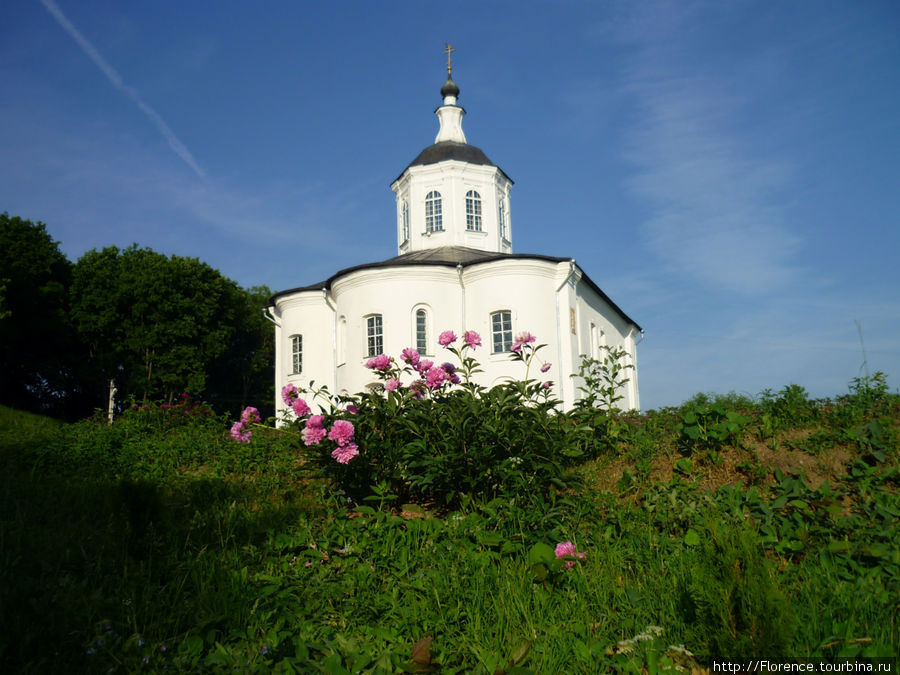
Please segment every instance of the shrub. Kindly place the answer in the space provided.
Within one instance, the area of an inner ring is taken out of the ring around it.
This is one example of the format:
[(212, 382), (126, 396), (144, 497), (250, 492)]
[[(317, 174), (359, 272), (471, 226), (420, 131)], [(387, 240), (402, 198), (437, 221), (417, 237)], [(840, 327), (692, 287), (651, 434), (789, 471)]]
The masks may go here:
[[(475, 331), (466, 331), (458, 347), (456, 334), (445, 330), (438, 342), (455, 357), (455, 363), (434, 364), (411, 349), (404, 350), (399, 361), (383, 354), (369, 360), (367, 365), (382, 381), (382, 388), (338, 401), (324, 389), (313, 390), (312, 394), (325, 400), (326, 413), (312, 416), (300, 390), (288, 385), (282, 395), (291, 409), (304, 413), (296, 420), (306, 456), (312, 466), (355, 501), (372, 496), (390, 502), (421, 500), (447, 506), (457, 503), (462, 495), (487, 499), (500, 495), (518, 499), (545, 495), (552, 486), (565, 487), (564, 468), (580, 453), (567, 447), (564, 419), (556, 410), (559, 402), (551, 396), (550, 383), (528, 378), (543, 345), (535, 345), (535, 337), (525, 332), (516, 337), (509, 357), (525, 366), (525, 379), (506, 382), (488, 390), (470, 381), (480, 369), (472, 353), (482, 342)], [(550, 366), (544, 363), (539, 370), (546, 373)]]

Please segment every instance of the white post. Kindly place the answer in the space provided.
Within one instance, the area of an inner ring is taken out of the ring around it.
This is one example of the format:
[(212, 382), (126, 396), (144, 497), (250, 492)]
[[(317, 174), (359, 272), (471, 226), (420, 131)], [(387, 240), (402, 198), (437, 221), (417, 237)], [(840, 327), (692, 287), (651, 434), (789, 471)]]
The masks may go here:
[(114, 411), (115, 395), (117, 391), (114, 380), (110, 378), (109, 384), (108, 407), (108, 423), (111, 424), (113, 423), (114, 415)]

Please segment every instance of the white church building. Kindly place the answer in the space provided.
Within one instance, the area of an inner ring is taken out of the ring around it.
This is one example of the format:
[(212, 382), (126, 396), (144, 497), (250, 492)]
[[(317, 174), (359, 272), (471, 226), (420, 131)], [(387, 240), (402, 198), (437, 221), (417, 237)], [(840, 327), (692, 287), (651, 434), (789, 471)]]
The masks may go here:
[(275, 402), (278, 413), (285, 409), (280, 393), (285, 384), (308, 390), (310, 382), (327, 386), (332, 393), (355, 394), (378, 381), (364, 363), (382, 352), (399, 360), (402, 349), (412, 347), (439, 364), (453, 357), (437, 343), (441, 330), (476, 330), (484, 343), (473, 352), (484, 371), (473, 378), (486, 387), (524, 375), (522, 364), (509, 361), (509, 352), (516, 334), (527, 330), (546, 346), (538, 356), (553, 365), (548, 372), (530, 375), (550, 381), (555, 395), (568, 410), (580, 396), (577, 375), (582, 355), (598, 357), (603, 346), (621, 347), (634, 367), (622, 392), (621, 409), (639, 409), (636, 347), (643, 330), (610, 299), (570, 257), (514, 253), (510, 177), (478, 148), (468, 144), (461, 125), (465, 110), (458, 105), (459, 87), (452, 81), (448, 59), (448, 79), (441, 89), (443, 103), (435, 111), (441, 125), (434, 143), (423, 150), (390, 185), (396, 196), (397, 257), (342, 269), (321, 282), (278, 292), (272, 298), (268, 313), (275, 323)]

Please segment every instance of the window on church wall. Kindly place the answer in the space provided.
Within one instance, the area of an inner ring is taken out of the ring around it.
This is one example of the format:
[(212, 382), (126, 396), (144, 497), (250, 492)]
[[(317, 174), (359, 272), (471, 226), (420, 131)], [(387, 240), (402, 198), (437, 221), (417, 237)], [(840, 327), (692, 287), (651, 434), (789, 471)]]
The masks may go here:
[(431, 191), (426, 195), (425, 206), (425, 212), (426, 232), (435, 232), (443, 230), (442, 223), (442, 200), (439, 191)]
[(482, 231), (482, 206), (480, 194), (477, 191), (471, 190), (466, 193), (465, 201), (466, 211), (466, 229), (470, 231)]
[(302, 373), (302, 335), (294, 335), (290, 337), (291, 345), (292, 367), (291, 374), (297, 375)]
[(408, 203), (404, 201), (401, 208), (402, 237), (402, 242), (405, 242), (409, 240), (410, 233), (410, 229), (409, 208)]
[(511, 312), (506, 310), (492, 313), (491, 318), (492, 342), (492, 353), (500, 353), (509, 351), (513, 345), (511, 316)]
[(418, 309), (416, 312), (415, 331), (416, 349), (421, 354), (427, 354), (428, 341), (427, 340), (427, 312), (423, 309)]
[(366, 317), (367, 329), (367, 356), (372, 357), (383, 353), (383, 326), (382, 315), (376, 314)]
[(507, 221), (506, 207), (504, 198), (500, 198), (498, 201), (498, 217), (500, 237), (504, 240), (508, 240)]

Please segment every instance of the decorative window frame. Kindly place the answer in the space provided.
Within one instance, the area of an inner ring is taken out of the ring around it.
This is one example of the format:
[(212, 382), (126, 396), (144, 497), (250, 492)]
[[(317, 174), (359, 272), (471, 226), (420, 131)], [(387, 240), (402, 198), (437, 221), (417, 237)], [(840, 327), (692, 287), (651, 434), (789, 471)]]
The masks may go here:
[(401, 206), (401, 245), (407, 243), (410, 238), (410, 220), (409, 205), (407, 201), (403, 199)]
[(384, 353), (384, 330), (383, 315), (379, 313), (372, 313), (364, 316), (366, 330), (365, 334), (364, 353), (367, 359), (378, 355)]
[(442, 197), (440, 191), (436, 190), (431, 190), (426, 194), (424, 211), (425, 215), (425, 233), (429, 234), (443, 231)]
[(302, 375), (303, 366), (303, 338), (302, 334), (292, 334), (289, 339), (291, 359), (291, 368), (290, 375)]
[[(420, 355), (430, 355), (429, 345), (431, 344), (432, 330), (431, 321), (432, 313), (430, 305), (419, 303), (412, 308), (411, 318), (412, 332), (412, 342)], [(419, 321), (419, 312), (424, 313), (424, 333), (423, 340), (420, 342)], [(424, 347), (420, 346), (424, 341)]]
[(508, 214), (505, 197), (501, 195), (498, 199), (498, 227), (501, 240), (505, 242), (510, 242), (509, 231)]
[(481, 195), (476, 190), (472, 189), (466, 192), (465, 197), (466, 230), (469, 232), (483, 232), (482, 200)]
[[(513, 344), (512, 311), (508, 309), (501, 309), (490, 312), (489, 321), (491, 336), (491, 354), (503, 354), (509, 352)], [(495, 318), (499, 318), (499, 331)]]

